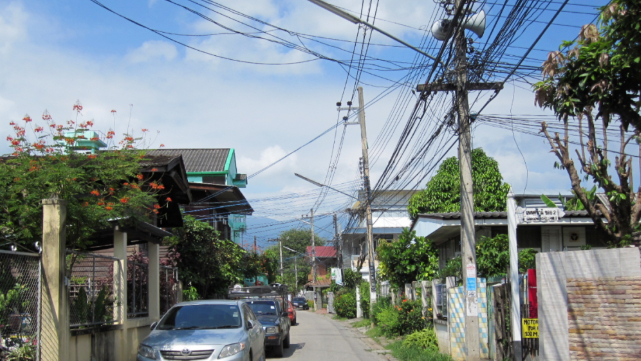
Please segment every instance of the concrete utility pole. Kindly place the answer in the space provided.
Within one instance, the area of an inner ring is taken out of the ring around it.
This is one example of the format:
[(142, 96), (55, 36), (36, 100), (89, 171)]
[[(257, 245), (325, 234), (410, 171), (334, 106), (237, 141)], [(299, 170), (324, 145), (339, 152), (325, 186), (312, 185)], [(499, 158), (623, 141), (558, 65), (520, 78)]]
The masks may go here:
[(312, 277), (314, 297), (314, 310), (317, 311), (318, 307), (316, 293), (316, 286), (315, 286), (317, 278), (316, 261), (315, 239), (314, 228), (314, 212), (313, 207), (310, 211), (311, 238), (312, 248)]
[[(476, 278), (477, 274), (476, 269), (474, 210), (471, 149), (471, 139), (467, 82), (467, 40), (465, 36), (465, 30), (461, 27), (456, 33), (455, 41), (457, 82), (456, 87), (456, 100), (458, 116), (459, 136), (460, 195), (461, 199), (461, 224), (462, 274), (465, 280), (463, 284), (465, 299), (465, 337), (467, 349), (467, 361), (473, 361), (480, 360), (479, 343), (478, 310), (478, 302)], [(455, 8), (459, 9), (464, 7), (465, 0), (456, 0)]]
[(369, 172), (368, 149), (365, 118), (365, 113), (364, 109), (365, 105), (362, 87), (358, 87), (359, 103), (359, 120), (361, 131), (362, 154), (363, 160), (363, 176), (365, 191), (365, 207), (367, 227), (368, 256), (369, 270), (370, 296), (370, 307), (376, 302), (376, 280), (374, 258), (372, 214), (371, 213), (371, 194)]
[(297, 268), (297, 258), (295, 255), (295, 283), (296, 291), (298, 291), (298, 285)]
[(336, 212), (333, 216), (335, 232), (336, 241), (337, 255), (337, 264), (338, 268), (342, 271), (343, 266), (342, 257), (342, 237), (341, 230), (340, 226), (337, 221), (337, 215)]
[(284, 279), (283, 260), (282, 245), (282, 241), (279, 237), (280, 260), (280, 269), (281, 279), (281, 283), (284, 283)]

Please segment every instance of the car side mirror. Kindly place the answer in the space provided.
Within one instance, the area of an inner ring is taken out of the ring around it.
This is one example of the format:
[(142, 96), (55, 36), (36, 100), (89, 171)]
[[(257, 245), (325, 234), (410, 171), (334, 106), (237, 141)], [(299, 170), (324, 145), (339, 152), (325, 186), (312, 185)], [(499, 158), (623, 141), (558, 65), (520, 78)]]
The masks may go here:
[(154, 330), (156, 327), (158, 323), (159, 322), (153, 322), (150, 326), (150, 330)]
[(253, 321), (251, 320), (247, 320), (247, 329), (250, 329), (254, 328), (255, 325)]

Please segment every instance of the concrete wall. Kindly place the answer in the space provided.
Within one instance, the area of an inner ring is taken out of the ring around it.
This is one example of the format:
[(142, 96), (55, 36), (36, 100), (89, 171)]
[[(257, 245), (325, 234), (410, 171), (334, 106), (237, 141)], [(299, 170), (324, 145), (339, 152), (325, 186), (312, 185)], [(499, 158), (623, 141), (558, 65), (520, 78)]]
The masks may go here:
[[(629, 291), (634, 291), (633, 285), (617, 284), (621, 280), (641, 277), (641, 256), (638, 248), (624, 248), (622, 249), (611, 249), (565, 252), (540, 253), (536, 255), (537, 271), (537, 286), (539, 322), (540, 359), (548, 361), (567, 361), (577, 359), (594, 359), (605, 360), (610, 358), (596, 356), (578, 357), (579, 352), (595, 351), (599, 347), (580, 348), (577, 341), (582, 338), (577, 336), (581, 326), (587, 326), (589, 322), (598, 321), (608, 326), (619, 328), (616, 314), (605, 310), (612, 305), (621, 302), (616, 300), (638, 299), (641, 295), (633, 293), (628, 294), (626, 287), (631, 287)], [(618, 333), (611, 331), (599, 335), (602, 340), (606, 340), (603, 344), (617, 344)], [(581, 314), (579, 300), (581, 295), (591, 302), (580, 301), (583, 308), (587, 305), (595, 311)], [(594, 294), (597, 289), (587, 288), (583, 290), (576, 287), (588, 287), (589, 282), (597, 287), (599, 282), (603, 283), (599, 292), (607, 292), (602, 294)], [(630, 303), (630, 308), (637, 314), (641, 314), (641, 303)], [(624, 297), (609, 295), (612, 290), (626, 290)], [(613, 347), (607, 347), (605, 352), (613, 352)], [(568, 320), (572, 317), (576, 318), (572, 322), (572, 329)], [(570, 292), (572, 305), (568, 301), (568, 292)], [(570, 344), (571, 340), (573, 349), (571, 354)], [(580, 295), (584, 291), (591, 294)], [(612, 289), (608, 285), (615, 285)], [(596, 314), (600, 315), (597, 321)], [(611, 359), (623, 359), (615, 357)]]
[[(137, 345), (151, 332), (148, 325), (143, 326), (133, 327), (126, 330), (121, 326), (115, 326), (108, 329), (79, 332), (71, 336), (68, 349), (69, 361), (122, 361), (120, 360), (132, 361), (136, 361)], [(126, 345), (122, 345), (123, 334), (126, 332), (128, 341)], [(122, 351), (125, 347), (124, 358)]]

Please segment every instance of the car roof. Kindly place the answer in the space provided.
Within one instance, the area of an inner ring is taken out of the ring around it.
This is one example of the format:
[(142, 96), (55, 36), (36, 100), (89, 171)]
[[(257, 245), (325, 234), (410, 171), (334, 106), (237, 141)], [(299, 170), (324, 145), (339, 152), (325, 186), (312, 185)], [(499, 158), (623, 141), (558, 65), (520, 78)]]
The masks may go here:
[(280, 299), (272, 298), (250, 298), (246, 299), (242, 299), (243, 302), (258, 301), (267, 301), (280, 302)]
[(239, 306), (242, 302), (242, 300), (226, 300), (220, 299), (222, 300), (202, 300), (192, 301), (182, 302), (175, 305), (176, 306), (181, 306), (202, 305), (234, 305)]

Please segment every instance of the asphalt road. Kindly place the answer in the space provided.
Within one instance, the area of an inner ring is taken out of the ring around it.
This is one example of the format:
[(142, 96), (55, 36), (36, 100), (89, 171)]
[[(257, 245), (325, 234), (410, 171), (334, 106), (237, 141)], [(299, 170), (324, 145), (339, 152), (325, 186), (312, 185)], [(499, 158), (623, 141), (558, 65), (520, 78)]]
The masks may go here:
[[(291, 327), (290, 348), (285, 350), (283, 359), (290, 361), (353, 361), (357, 360), (366, 361), (388, 361), (386, 357), (371, 351), (372, 348), (380, 348), (367, 342), (373, 342), (346, 323), (333, 320), (325, 315), (321, 315), (308, 311), (297, 311), (297, 325)], [(267, 359), (276, 360), (274, 356), (268, 352)]]

